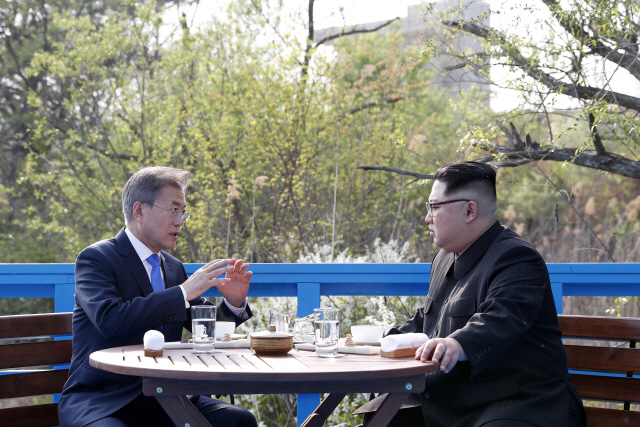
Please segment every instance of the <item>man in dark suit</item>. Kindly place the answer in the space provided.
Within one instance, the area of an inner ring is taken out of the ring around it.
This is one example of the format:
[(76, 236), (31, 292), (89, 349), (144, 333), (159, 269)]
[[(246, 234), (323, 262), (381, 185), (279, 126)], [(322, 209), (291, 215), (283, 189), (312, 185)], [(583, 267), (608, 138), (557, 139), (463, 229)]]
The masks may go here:
[(498, 222), (496, 210), (496, 173), (490, 165), (474, 162), (461, 162), (444, 166), (437, 171), (427, 207), (426, 221), (437, 246), (442, 249), (435, 255), (432, 265), (429, 291), (424, 306), (417, 311), (414, 317), (388, 332), (394, 334), (415, 332), (427, 334), (430, 340), (416, 351), (416, 360), (440, 362), (440, 371), (426, 375), (425, 393), (411, 397), (419, 406), (407, 402), (390, 425), (420, 425), (420, 414), (426, 427), (507, 426), (587, 426), (581, 401), (570, 379), (546, 264), (537, 251), (528, 243)]
[[(60, 426), (122, 427), (129, 426), (174, 426), (155, 398), (143, 396), (140, 378), (98, 370), (89, 365), (89, 355), (95, 351), (112, 347), (142, 344), (144, 333), (153, 329), (163, 332), (166, 341), (180, 341), (183, 327), (190, 329), (190, 305), (210, 304), (199, 296), (214, 285), (224, 297), (217, 308), (217, 319), (235, 321), (237, 326), (252, 316), (246, 298), (252, 273), (247, 270), (248, 265), (232, 259), (219, 260), (208, 263), (188, 278), (182, 263), (163, 250), (174, 248), (182, 226), (189, 216), (186, 210), (185, 193), (190, 177), (187, 171), (164, 167), (151, 167), (140, 170), (130, 178), (123, 189), (122, 204), (126, 227), (113, 238), (95, 243), (82, 251), (77, 257), (75, 269), (76, 290), (73, 317), (73, 353), (69, 376), (62, 393), (59, 405)], [(203, 396), (193, 396), (191, 401), (213, 426), (256, 426), (255, 418), (249, 411)], [(225, 278), (217, 279), (223, 273)]]

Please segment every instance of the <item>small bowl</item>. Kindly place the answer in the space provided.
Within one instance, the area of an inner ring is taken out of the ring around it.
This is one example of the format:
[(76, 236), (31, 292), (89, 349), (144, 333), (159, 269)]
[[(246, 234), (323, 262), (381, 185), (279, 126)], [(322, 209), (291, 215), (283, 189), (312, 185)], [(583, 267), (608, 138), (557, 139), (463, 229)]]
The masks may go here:
[(381, 341), (384, 330), (383, 326), (365, 325), (355, 325), (351, 327), (351, 333), (354, 341), (358, 343), (376, 343)]
[(215, 328), (215, 338), (218, 340), (222, 339), (225, 334), (233, 335), (235, 328), (235, 322), (223, 321), (216, 321)]
[[(250, 334), (250, 348), (257, 354), (278, 355), (282, 355), (286, 354), (293, 349), (293, 334), (284, 332), (277, 332), (274, 330), (259, 332)], [(269, 327), (274, 329), (276, 327)]]

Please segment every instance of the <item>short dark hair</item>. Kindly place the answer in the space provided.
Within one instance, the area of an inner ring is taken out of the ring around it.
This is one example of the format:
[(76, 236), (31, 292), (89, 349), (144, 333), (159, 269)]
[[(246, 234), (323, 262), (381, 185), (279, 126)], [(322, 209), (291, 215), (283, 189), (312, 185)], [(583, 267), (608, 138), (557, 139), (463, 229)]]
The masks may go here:
[(190, 181), (190, 173), (185, 170), (168, 167), (157, 166), (144, 168), (132, 175), (124, 186), (122, 194), (122, 208), (126, 224), (133, 215), (133, 206), (138, 201), (149, 204), (154, 204), (161, 192), (163, 187), (168, 185), (180, 189), (184, 193)]
[(444, 195), (448, 195), (462, 191), (469, 190), (483, 193), (491, 197), (494, 201), (497, 199), (496, 188), (496, 173), (493, 167), (487, 164), (473, 161), (457, 162), (446, 165), (439, 168), (434, 175), (434, 180), (440, 181), (446, 184)]

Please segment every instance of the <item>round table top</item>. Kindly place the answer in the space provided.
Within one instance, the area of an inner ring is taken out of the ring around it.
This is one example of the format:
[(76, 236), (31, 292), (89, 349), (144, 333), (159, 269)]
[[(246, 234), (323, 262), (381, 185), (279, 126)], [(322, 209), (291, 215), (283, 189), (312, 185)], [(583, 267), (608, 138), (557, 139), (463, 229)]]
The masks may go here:
[(324, 358), (316, 356), (315, 352), (291, 350), (287, 355), (256, 355), (251, 350), (242, 348), (224, 349), (212, 354), (192, 354), (189, 349), (164, 349), (162, 357), (145, 357), (142, 345), (119, 347), (93, 352), (90, 357), (90, 365), (109, 372), (147, 377), (206, 380), (224, 380), (241, 381), (245, 380), (266, 381), (316, 381), (376, 379), (402, 377), (429, 373), (438, 370), (438, 364), (416, 361), (413, 357), (393, 358), (384, 358), (377, 354), (371, 355), (347, 354), (337, 358)]

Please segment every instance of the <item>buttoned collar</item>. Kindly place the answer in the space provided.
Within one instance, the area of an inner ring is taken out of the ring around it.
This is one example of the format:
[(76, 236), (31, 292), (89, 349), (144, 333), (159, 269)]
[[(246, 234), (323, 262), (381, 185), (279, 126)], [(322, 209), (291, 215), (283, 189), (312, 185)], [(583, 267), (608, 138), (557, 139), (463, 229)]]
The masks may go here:
[(468, 272), (482, 257), (487, 251), (495, 239), (503, 230), (503, 228), (497, 219), (493, 224), (455, 259), (454, 275), (456, 280), (458, 280), (465, 276)]

